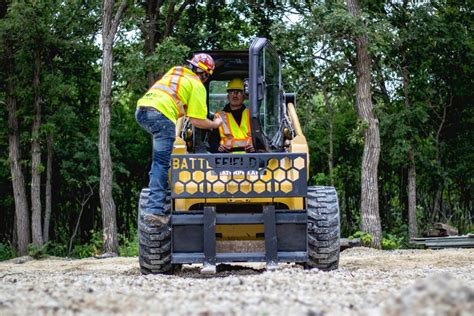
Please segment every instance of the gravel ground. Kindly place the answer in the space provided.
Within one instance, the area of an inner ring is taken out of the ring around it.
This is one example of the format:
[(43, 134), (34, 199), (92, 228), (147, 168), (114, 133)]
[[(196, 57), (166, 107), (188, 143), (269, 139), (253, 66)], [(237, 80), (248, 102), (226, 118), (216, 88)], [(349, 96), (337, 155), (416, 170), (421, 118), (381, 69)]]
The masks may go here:
[(412, 250), (383, 251), (365, 248), (352, 248), (342, 252), (339, 271), (323, 272), (316, 270), (304, 270), (294, 265), (282, 265), (277, 271), (265, 271), (262, 264), (239, 266), (220, 265), (216, 275), (210, 277), (199, 274), (199, 266), (186, 266), (178, 275), (140, 275), (137, 258), (121, 258), (69, 260), (53, 258), (38, 260), (19, 260), (0, 263), (0, 315), (158, 315), (420, 315), (474, 315), (474, 249)]

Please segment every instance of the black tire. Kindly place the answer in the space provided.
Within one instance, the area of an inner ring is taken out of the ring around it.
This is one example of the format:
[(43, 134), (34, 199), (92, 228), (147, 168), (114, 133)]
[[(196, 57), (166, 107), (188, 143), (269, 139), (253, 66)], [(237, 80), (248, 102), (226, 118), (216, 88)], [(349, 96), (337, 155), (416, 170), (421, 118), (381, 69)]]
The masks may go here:
[[(139, 263), (142, 274), (172, 273), (177, 267), (171, 264), (171, 224), (158, 227), (154, 225), (149, 225), (143, 222), (142, 217), (143, 207), (148, 199), (149, 193), (149, 188), (144, 188), (141, 192), (139, 201), (138, 214), (138, 228), (139, 250)], [(169, 192), (166, 197), (165, 211), (167, 214), (171, 214), (171, 198)]]
[(308, 188), (307, 202), (308, 222), (308, 261), (304, 266), (309, 269), (316, 268), (324, 271), (328, 271), (337, 269), (339, 265), (340, 243), (340, 226), (339, 209), (336, 191), (334, 187), (312, 186)]

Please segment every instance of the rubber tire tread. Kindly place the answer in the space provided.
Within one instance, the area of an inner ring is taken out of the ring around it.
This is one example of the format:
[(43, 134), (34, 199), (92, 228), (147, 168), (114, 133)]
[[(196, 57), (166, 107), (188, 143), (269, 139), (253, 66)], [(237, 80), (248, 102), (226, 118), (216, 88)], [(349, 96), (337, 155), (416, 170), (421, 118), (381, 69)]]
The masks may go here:
[[(174, 268), (171, 262), (171, 224), (159, 227), (152, 225), (148, 225), (142, 221), (143, 207), (148, 199), (149, 191), (148, 187), (141, 190), (139, 202), (138, 213), (138, 229), (139, 251), (139, 260), (140, 270), (142, 274), (168, 274), (173, 272)], [(169, 191), (168, 191), (165, 204), (165, 211), (167, 214), (171, 214), (171, 196)]]
[(334, 187), (310, 186), (307, 193), (308, 229), (308, 261), (304, 266), (309, 269), (317, 268), (323, 271), (328, 271), (338, 269), (339, 264), (340, 244), (340, 220), (339, 209), (336, 191)]

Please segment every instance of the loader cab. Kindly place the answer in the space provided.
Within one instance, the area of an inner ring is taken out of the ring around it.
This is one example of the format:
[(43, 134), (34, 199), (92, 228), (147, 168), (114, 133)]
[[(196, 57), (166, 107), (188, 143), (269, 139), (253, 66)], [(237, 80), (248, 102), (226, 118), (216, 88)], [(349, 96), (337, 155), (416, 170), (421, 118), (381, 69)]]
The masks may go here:
[[(250, 110), (252, 136), (254, 146), (258, 152), (264, 152), (283, 151), (283, 131), (284, 95), (281, 80), (281, 64), (278, 52), (266, 38), (256, 38), (250, 46), (249, 50), (228, 50), (200, 51), (195, 54), (204, 52), (212, 56), (216, 65), (214, 73), (206, 83), (208, 111), (208, 118), (212, 119), (215, 113), (222, 110), (228, 102), (226, 88), (228, 81), (234, 78), (241, 78), (244, 82), (246, 99), (243, 104)], [(214, 144), (209, 144), (209, 131), (194, 129), (191, 151), (200, 153), (209, 152)]]

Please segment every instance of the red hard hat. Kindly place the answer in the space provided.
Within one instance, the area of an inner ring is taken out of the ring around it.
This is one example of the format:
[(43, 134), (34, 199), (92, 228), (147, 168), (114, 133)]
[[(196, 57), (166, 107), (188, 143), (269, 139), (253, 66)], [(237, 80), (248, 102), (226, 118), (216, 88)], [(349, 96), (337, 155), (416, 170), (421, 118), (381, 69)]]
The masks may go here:
[(204, 53), (200, 53), (195, 55), (194, 55), (192, 59), (186, 61), (188, 62), (194, 66), (199, 68), (203, 70), (210, 75), (212, 75), (215, 67), (215, 64), (213, 58), (209, 55)]

